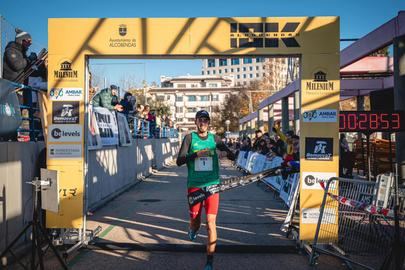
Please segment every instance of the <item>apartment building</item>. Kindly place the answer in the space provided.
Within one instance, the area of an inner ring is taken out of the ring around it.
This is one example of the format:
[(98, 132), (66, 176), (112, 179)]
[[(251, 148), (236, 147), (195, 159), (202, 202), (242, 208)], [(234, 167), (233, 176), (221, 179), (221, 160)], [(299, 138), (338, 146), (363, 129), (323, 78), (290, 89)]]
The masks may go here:
[(238, 94), (240, 87), (235, 87), (234, 76), (226, 76), (210, 75), (212, 76), (199, 75), (195, 76), (187, 75), (188, 76), (171, 77), (161, 76), (160, 83), (160, 87), (150, 88), (147, 93), (154, 99), (163, 101), (169, 106), (172, 113), (171, 119), (175, 121), (177, 126), (184, 131), (196, 129), (194, 123), (196, 111), (204, 109), (208, 111), (213, 118), (218, 113), (217, 110), (221, 108), (226, 97), (231, 94)]
[(291, 80), (287, 75), (288, 67), (288, 58), (276, 58), (254, 57), (245, 57), (241, 58), (214, 58), (204, 59), (202, 62), (202, 75), (211, 76), (229, 76), (233, 74), (236, 86), (249, 86), (252, 82), (257, 81), (263, 82), (272, 90), (279, 90), (285, 87)]

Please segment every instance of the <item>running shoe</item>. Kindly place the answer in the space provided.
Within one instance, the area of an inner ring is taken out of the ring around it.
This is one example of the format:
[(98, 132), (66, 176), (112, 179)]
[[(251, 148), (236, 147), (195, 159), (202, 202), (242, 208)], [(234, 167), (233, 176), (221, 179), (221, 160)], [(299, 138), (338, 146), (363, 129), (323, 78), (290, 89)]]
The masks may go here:
[(198, 231), (194, 231), (190, 228), (189, 227), (188, 236), (191, 241), (194, 241), (198, 234)]

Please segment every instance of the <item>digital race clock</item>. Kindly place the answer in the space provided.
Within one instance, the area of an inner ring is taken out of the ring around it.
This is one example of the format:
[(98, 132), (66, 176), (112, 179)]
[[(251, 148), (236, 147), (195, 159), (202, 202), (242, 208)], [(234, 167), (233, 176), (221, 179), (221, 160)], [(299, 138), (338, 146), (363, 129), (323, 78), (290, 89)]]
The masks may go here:
[(339, 114), (339, 132), (361, 132), (370, 134), (374, 132), (394, 132), (403, 131), (405, 127), (405, 115), (403, 111), (384, 112), (366, 111), (341, 111)]

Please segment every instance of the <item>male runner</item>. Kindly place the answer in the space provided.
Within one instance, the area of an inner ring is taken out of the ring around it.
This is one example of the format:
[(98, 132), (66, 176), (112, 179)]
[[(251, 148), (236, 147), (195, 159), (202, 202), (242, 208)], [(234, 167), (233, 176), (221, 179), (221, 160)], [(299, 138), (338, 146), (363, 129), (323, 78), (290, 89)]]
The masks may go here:
[[(235, 156), (222, 141), (220, 137), (208, 132), (210, 120), (209, 113), (204, 110), (196, 112), (195, 123), (197, 127), (197, 132), (186, 135), (182, 143), (177, 160), (177, 165), (180, 166), (186, 163), (188, 170), (188, 194), (202, 188), (220, 183), (219, 176), (219, 161), (216, 149), (227, 152), (227, 157), (232, 160), (235, 160)], [(190, 207), (189, 211), (190, 215), (190, 223), (188, 236), (191, 241), (195, 239), (198, 231), (201, 225), (201, 219), (202, 207), (204, 206), (207, 218), (207, 231), (208, 235), (207, 250), (207, 261), (204, 270), (213, 270), (213, 255), (215, 251), (217, 237), (216, 226), (216, 220), (219, 204), (219, 193), (210, 196), (204, 201), (195, 205)]]

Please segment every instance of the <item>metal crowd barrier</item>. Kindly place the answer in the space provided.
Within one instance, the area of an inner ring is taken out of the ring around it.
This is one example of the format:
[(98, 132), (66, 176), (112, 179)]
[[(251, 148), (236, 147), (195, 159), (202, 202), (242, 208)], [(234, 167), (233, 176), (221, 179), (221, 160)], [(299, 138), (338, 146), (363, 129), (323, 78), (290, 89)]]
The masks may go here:
[[(374, 207), (372, 202), (376, 202), (378, 183), (366, 181), (340, 178), (333, 178), (328, 181), (326, 186), (317, 226), (310, 259), (311, 265), (315, 264), (320, 254), (327, 254), (342, 259), (345, 264), (350, 268), (354, 265), (362, 267), (366, 269), (394, 269), (392, 264), (393, 260), (394, 228), (394, 219), (388, 212), (380, 211), (382, 208)], [(402, 256), (404, 256), (405, 250), (405, 221), (403, 218), (400, 222), (400, 233)]]
[[(258, 153), (252, 151), (248, 152), (244, 151), (240, 151), (238, 157), (236, 161), (236, 166), (240, 169), (248, 173), (254, 174), (264, 170), (280, 166), (283, 161), (281, 157), (276, 156), (270, 159), (265, 156)], [(299, 180), (299, 173), (288, 175), (287, 179), (283, 179), (281, 175), (269, 177), (262, 180), (265, 183), (278, 193), (280, 197), (289, 208), (294, 196), (295, 190), (297, 189)]]

